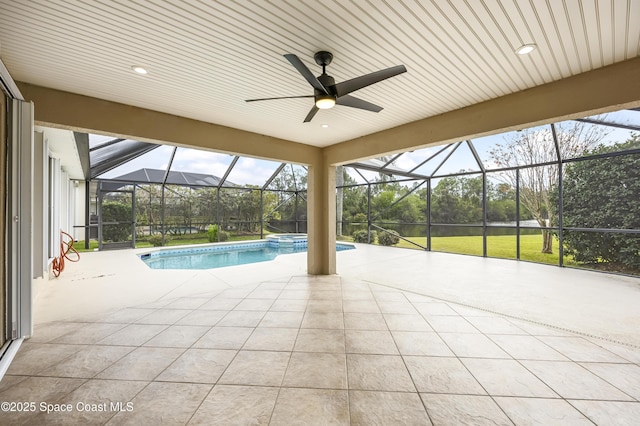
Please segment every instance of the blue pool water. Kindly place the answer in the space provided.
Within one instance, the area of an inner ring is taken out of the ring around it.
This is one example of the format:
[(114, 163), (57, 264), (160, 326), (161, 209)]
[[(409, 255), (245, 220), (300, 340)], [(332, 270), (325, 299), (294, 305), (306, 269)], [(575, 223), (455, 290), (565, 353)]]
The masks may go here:
[[(303, 252), (307, 251), (306, 241), (302, 243), (282, 245), (275, 242), (259, 241), (239, 244), (219, 245), (182, 249), (163, 250), (141, 255), (141, 259), (152, 269), (209, 269), (267, 261), (273, 260), (279, 255)], [(336, 244), (337, 251), (354, 249), (354, 246), (347, 244)]]

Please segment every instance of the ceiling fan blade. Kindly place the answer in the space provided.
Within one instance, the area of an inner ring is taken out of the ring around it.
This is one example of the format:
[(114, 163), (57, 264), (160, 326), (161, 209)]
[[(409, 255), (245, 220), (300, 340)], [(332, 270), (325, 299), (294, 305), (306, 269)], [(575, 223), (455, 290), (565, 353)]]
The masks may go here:
[(313, 106), (304, 120), (305, 124), (307, 122), (310, 122), (319, 110), (319, 108), (314, 105)]
[(352, 107), (374, 112), (380, 112), (383, 108), (379, 106), (364, 100), (354, 97), (350, 95), (345, 95), (336, 99), (336, 104), (346, 106)]
[(273, 100), (286, 99), (305, 98), (312, 98), (315, 96), (311, 95), (305, 95), (303, 96), (297, 96), (279, 97), (267, 98), (253, 99), (245, 100), (245, 102), (251, 102), (260, 101)]
[(294, 54), (285, 54), (284, 56), (298, 71), (311, 85), (311, 86), (325, 94), (329, 94), (328, 90), (324, 86), (312, 73), (304, 63)]
[(339, 83), (335, 85), (335, 91), (338, 97), (341, 97), (352, 92), (373, 84), (374, 84), (407, 71), (405, 65), (399, 65), (358, 77)]

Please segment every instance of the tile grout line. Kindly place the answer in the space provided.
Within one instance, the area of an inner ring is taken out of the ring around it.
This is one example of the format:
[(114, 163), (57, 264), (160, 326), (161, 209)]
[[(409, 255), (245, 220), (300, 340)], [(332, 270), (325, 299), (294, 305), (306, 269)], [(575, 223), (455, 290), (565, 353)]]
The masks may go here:
[(409, 290), (399, 289), (387, 284), (373, 282), (369, 280), (362, 280), (373, 284), (401, 291), (427, 297), (447, 303), (449, 303), (490, 313), (504, 317), (518, 320), (554, 329), (600, 340), (602, 340), (636, 349), (640, 349), (640, 345), (637, 345), (599, 336), (562, 327), (534, 320), (500, 312), (490, 309), (471, 305), (463, 302), (455, 301), (436, 296), (419, 293), (413, 290)]
[[(389, 328), (389, 325), (386, 318), (383, 313), (378, 300), (371, 288), (370, 287), (374, 301), (380, 312), (387, 327), (387, 331), (388, 331), (396, 348), (404, 366), (409, 376), (416, 391), (416, 394), (421, 403), (427, 417), (432, 425), (436, 425), (435, 424), (427, 407), (425, 402), (421, 396), (417, 386), (414, 378), (406, 363), (404, 355), (402, 354), (394, 336)], [(400, 293), (410, 303), (413, 308), (417, 310), (411, 301), (408, 300), (404, 294)]]
[[(510, 421), (515, 425), (516, 424), (513, 420), (503, 408), (495, 399), (494, 397), (478, 379), (468, 367), (461, 359), (461, 358), (450, 346), (445, 339), (440, 336), (440, 332), (434, 328), (422, 312), (418, 311), (433, 329), (437, 336), (438, 336), (454, 355), (457, 360), (476, 382), (484, 391), (488, 397), (490, 397), (495, 405), (506, 417)], [(463, 315), (457, 314), (474, 328), (479, 331), (477, 332), (483, 336), (494, 344), (496, 344), (474, 324)], [(452, 309), (457, 313), (454, 309), (449, 306), (447, 302), (445, 302), (446, 306)], [(417, 310), (413, 302), (409, 300), (413, 307)], [(505, 350), (504, 352), (508, 355), (513, 359)]]
[[(294, 340), (292, 349), (289, 353), (289, 358), (279, 387), (273, 405), (267, 424), (271, 424), (276, 407), (278, 402), (285, 378), (291, 362), (291, 358), (300, 332), (300, 328), (303, 320), (306, 313), (306, 307), (301, 321), (300, 326), (296, 335), (296, 339)], [(291, 283), (290, 279), (286, 287)], [(283, 289), (280, 294), (285, 290)]]
[[(551, 349), (559, 353), (567, 358), (567, 360), (550, 361), (548, 362), (563, 362), (577, 364), (588, 372), (594, 375), (613, 387), (617, 390), (637, 401), (637, 400), (630, 395), (596, 374), (587, 369), (578, 362), (565, 355), (549, 345), (545, 342), (538, 338), (540, 336), (532, 335), (529, 332), (528, 336), (532, 337)], [(565, 402), (570, 403), (567, 399), (558, 393), (554, 388), (539, 377), (522, 363), (521, 360), (514, 358), (509, 353), (505, 351), (511, 358), (511, 360), (515, 361), (542, 383), (546, 386), (558, 396), (557, 400), (558, 399), (564, 400)], [(468, 368), (465, 363), (460, 360), (462, 358), (477, 358), (475, 357), (459, 357), (454, 351), (454, 355), (455, 355), (474, 378), (483, 388), (492, 399), (509, 418), (508, 414), (501, 407), (495, 400), (494, 396), (487, 392), (484, 386), (478, 380)], [(499, 346), (498, 344), (491, 339), (490, 335), (484, 332), (477, 327), (469, 321), (479, 332), (482, 335), (487, 338), (495, 344)], [(525, 398), (521, 396), (511, 396), (505, 395), (507, 397), (521, 398)], [(606, 351), (615, 356), (619, 355)], [(481, 359), (494, 359), (492, 358), (478, 358)], [(619, 401), (621, 402), (634, 402), (632, 401)], [(533, 360), (543, 362), (545, 362), (541, 360)], [(604, 401), (609, 401), (607, 400), (598, 399)], [(459, 315), (465, 318), (464, 315)], [(440, 334), (439, 333), (436, 329), (436, 333)], [(585, 415), (584, 414), (578, 410), (581, 414)], [(572, 404), (571, 404), (574, 408), (576, 407)], [(619, 364), (622, 365), (628, 365), (626, 364)], [(507, 337), (510, 334), (506, 334)], [(445, 341), (445, 344), (449, 345)], [(619, 400), (611, 400), (613, 401), (617, 401)], [(494, 358), (497, 359), (502, 359), (500, 358)], [(588, 418), (587, 416), (584, 417)]]
[(344, 306), (344, 285), (342, 281), (342, 277), (340, 277), (340, 285), (341, 301), (342, 311), (341, 309), (343, 324), (343, 333), (345, 344), (345, 351), (344, 355), (345, 369), (346, 382), (347, 402), (347, 413), (349, 424), (351, 424), (351, 393), (349, 377), (349, 372), (347, 354), (347, 345), (346, 326)]

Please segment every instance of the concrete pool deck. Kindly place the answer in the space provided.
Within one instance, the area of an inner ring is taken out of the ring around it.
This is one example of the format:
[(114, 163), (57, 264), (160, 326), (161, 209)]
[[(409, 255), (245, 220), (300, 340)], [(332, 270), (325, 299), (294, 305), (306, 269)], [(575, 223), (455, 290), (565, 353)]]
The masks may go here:
[[(639, 279), (531, 264), (363, 245), (356, 249), (337, 253), (340, 276), (307, 276), (305, 253), (281, 256), (274, 261), (203, 271), (150, 270), (136, 256), (135, 250), (83, 254), (80, 263), (69, 265), (59, 279), (40, 283), (34, 306), (36, 323), (34, 336), (23, 343), (0, 384), (0, 400), (11, 403), (36, 402), (36, 410), (3, 413), (2, 424), (265, 424), (274, 425), (307, 424), (357, 425), (382, 424), (430, 425), (469, 424), (529, 425), (534, 424), (635, 425), (640, 417), (640, 349), (634, 346), (638, 341)], [(65, 412), (44, 412), (41, 403), (69, 407)], [(100, 412), (85, 409), (92, 406), (108, 407)]]
[[(640, 278), (630, 277), (516, 261), (356, 244), (357, 249), (337, 253), (338, 276), (399, 289), (512, 317), (640, 347)], [(279, 280), (293, 276), (306, 275), (306, 252), (279, 256), (274, 261), (207, 270), (151, 270), (137, 256), (149, 249), (129, 250), (83, 253), (80, 263), (70, 263), (58, 279), (36, 281), (34, 316), (35, 324), (107, 311), (142, 303), (235, 287), (262, 281)]]

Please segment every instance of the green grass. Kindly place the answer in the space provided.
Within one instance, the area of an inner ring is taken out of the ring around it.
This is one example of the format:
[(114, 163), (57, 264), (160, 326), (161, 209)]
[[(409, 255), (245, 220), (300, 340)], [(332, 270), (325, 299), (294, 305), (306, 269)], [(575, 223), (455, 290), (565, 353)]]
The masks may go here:
[[(431, 237), (431, 250), (441, 252), (476, 255), (483, 256), (482, 236), (455, 236), (453, 237)], [(520, 235), (520, 259), (535, 262), (549, 264), (559, 264), (559, 249), (557, 240), (553, 239), (553, 254), (542, 253), (542, 235)], [(487, 255), (490, 257), (512, 259), (516, 259), (516, 236), (505, 235), (503, 236), (487, 236)], [(426, 247), (426, 237), (408, 237), (407, 239)], [(397, 246), (418, 249), (420, 248), (406, 241), (401, 240)], [(568, 256), (564, 256), (564, 264), (568, 266), (577, 264)]]
[(98, 241), (96, 240), (90, 240), (89, 243), (89, 249), (85, 249), (85, 242), (84, 240), (81, 240), (74, 242), (73, 248), (75, 248), (79, 253), (93, 251), (97, 249), (98, 249)]
[[(453, 236), (451, 237), (431, 237), (431, 251), (442, 252), (483, 256), (482, 236)], [(538, 235), (520, 235), (520, 259), (534, 262), (557, 265), (559, 261), (558, 241), (554, 239), (553, 244), (553, 254), (541, 253), (542, 243), (542, 234)], [(512, 235), (503, 236), (487, 236), (487, 256), (497, 258), (516, 259), (516, 236)], [(407, 248), (420, 250), (421, 248), (402, 239), (395, 247)], [(403, 237), (426, 248), (426, 237)], [(564, 264), (568, 266), (579, 266), (570, 256), (564, 256)], [(340, 240), (352, 240), (352, 238), (344, 236)]]

